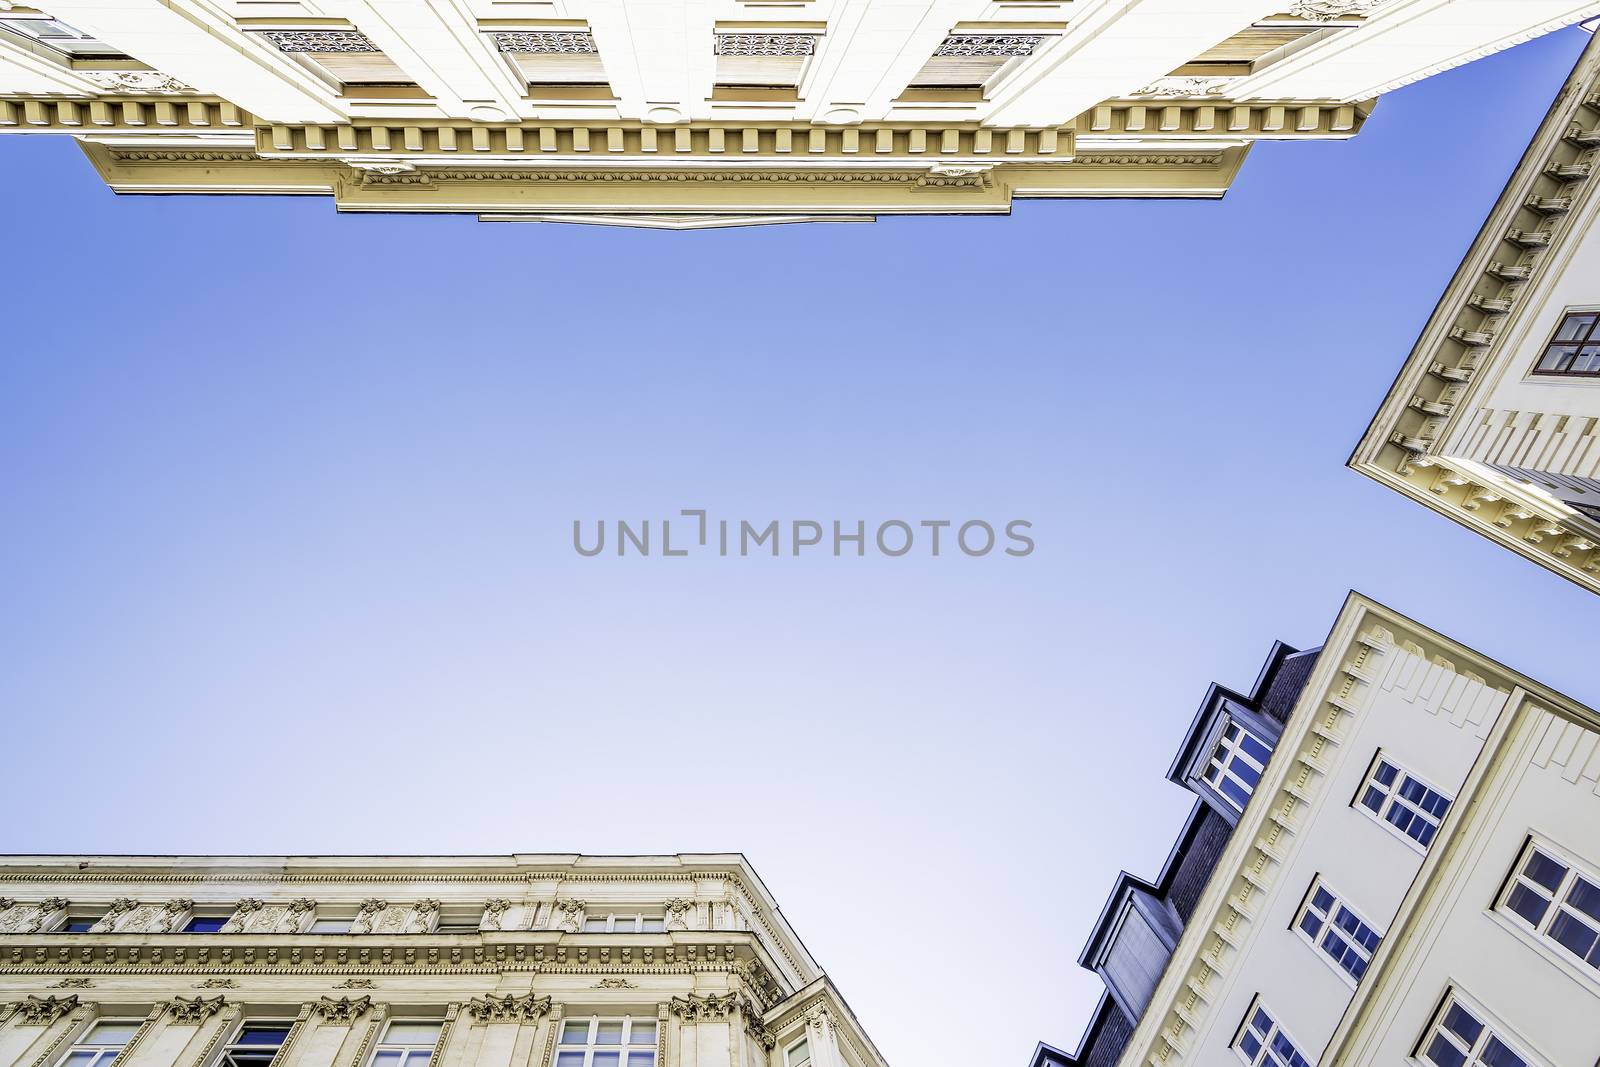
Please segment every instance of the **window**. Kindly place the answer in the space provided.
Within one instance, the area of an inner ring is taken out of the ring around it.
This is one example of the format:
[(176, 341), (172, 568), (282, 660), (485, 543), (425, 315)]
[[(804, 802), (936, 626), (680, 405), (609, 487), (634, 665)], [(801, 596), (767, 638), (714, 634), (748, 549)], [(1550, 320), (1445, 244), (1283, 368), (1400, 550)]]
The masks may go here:
[(1600, 311), (1592, 310), (1566, 313), (1534, 370), (1534, 374), (1574, 376), (1600, 376)]
[(482, 910), (463, 911), (445, 910), (441, 914), (434, 933), (449, 934), (478, 933), (482, 918)]
[(1, 18), (0, 23), (69, 58), (98, 59), (120, 59), (127, 58), (121, 51), (60, 20), (47, 17), (20, 17), (12, 15)]
[(494, 31), (490, 34), (498, 51), (510, 61), (530, 87), (606, 86), (607, 78), (591, 32), (586, 29), (531, 29)]
[(803, 1038), (785, 1050), (785, 1067), (808, 1067), (811, 1062), (811, 1056), (807, 1039)]
[(295, 56), (346, 88), (413, 85), (413, 80), (367, 38), (361, 33), (351, 30), (296, 30), (257, 30), (281, 52)]
[(1046, 38), (1042, 33), (953, 33), (944, 40), (910, 82), (904, 99), (935, 98), (941, 94), (981, 99), (985, 90), (999, 80), (1002, 73), (1034, 53)]
[(99, 916), (86, 914), (69, 914), (65, 921), (55, 928), (52, 932), (59, 933), (85, 933), (90, 931), (98, 921)]
[(1380, 752), (1358, 798), (1358, 806), (1425, 849), (1431, 843), (1452, 800), (1426, 784)]
[(371, 1067), (427, 1067), (441, 1032), (442, 1024), (441, 1020), (409, 1019), (395, 1019), (387, 1022), (382, 1039), (376, 1046), (371, 1062)]
[(1271, 755), (1271, 747), (1234, 718), (1229, 716), (1202, 777), (1215, 791), (1240, 812), (1244, 809)]
[(353, 916), (347, 915), (317, 915), (308, 929), (307, 933), (326, 934), (336, 934), (349, 933), (353, 924)]
[(714, 95), (766, 97), (773, 94), (785, 99), (795, 99), (807, 63), (815, 52), (818, 35), (806, 32), (719, 32), (715, 36), (714, 50), (716, 61)]
[(70, 1047), (58, 1063), (58, 1067), (108, 1067), (142, 1024), (138, 1019), (104, 1019), (96, 1022)]
[(1380, 942), (1381, 935), (1322, 883), (1316, 879), (1296, 921), (1296, 927), (1302, 936), (1353, 982), (1358, 982), (1365, 973)]
[(1258, 998), (1248, 1012), (1234, 1043), (1234, 1047), (1244, 1061), (1252, 1067), (1312, 1067), (1311, 1063), (1283, 1032), (1275, 1020)]
[(1529, 1067), (1530, 1061), (1511, 1047), (1505, 1039), (1482, 1021), (1483, 1011), (1463, 1002), (1459, 994), (1452, 990), (1421, 1040), (1418, 1054), (1423, 1062), (1438, 1067)]
[(582, 930), (586, 933), (599, 932), (653, 933), (664, 931), (665, 923), (663, 917), (653, 917), (636, 914), (610, 914), (608, 915), (586, 915)]
[(198, 915), (193, 917), (186, 923), (181, 932), (190, 933), (215, 933), (221, 930), (228, 920), (228, 916)]
[(657, 1022), (654, 1018), (625, 1017), (618, 1018), (573, 1018), (564, 1020), (555, 1067), (655, 1067)]
[(232, 1040), (224, 1049), (218, 1062), (220, 1067), (269, 1067), (281, 1048), (292, 1025), (292, 1021), (282, 1020), (247, 1019), (241, 1025)]
[(1252, 25), (1218, 44), (1171, 73), (1178, 76), (1244, 77), (1286, 55), (1288, 47), (1327, 27), (1324, 23), (1303, 20), (1291, 15), (1278, 15)]
[(1600, 970), (1600, 877), (1578, 870), (1572, 863), (1557, 857), (1549, 847), (1529, 841), (1500, 903), (1500, 911), (1511, 913), (1540, 937), (1552, 941), (1567, 953), (1594, 969)]

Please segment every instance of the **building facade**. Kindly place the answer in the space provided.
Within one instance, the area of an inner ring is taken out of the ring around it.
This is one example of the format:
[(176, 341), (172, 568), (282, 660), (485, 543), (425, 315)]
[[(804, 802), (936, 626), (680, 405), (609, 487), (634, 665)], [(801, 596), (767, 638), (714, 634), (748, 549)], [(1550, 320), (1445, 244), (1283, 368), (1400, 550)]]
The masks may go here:
[(1600, 41), (1586, 48), (1435, 311), (1350, 461), (1353, 468), (1596, 593), (1600, 591), (1600, 182), (1595, 173), (1600, 145), (1600, 46)]
[(738, 856), (600, 857), (523, 856), (447, 858), (323, 858), (7, 857), (0, 860), (0, 1067), (883, 1067), (881, 1058), (832, 984), (807, 953), (752, 870)]
[(470, 212), (498, 221), (591, 221), (676, 228), (816, 219), (861, 220), (880, 214), (1002, 213), (1016, 197), (1221, 196), (1255, 140), (1349, 138), (1383, 92), (1600, 13), (1596, 0), (909, 0), (48, 0), (41, 8), (0, 0), (0, 125), (13, 132), (76, 136), (108, 184), (119, 192), (327, 195), (346, 211)]
[(1248, 695), (1213, 686), (1186, 736), (1168, 777), (1196, 793), (1196, 803), (1164, 868), (1155, 880), (1120, 876), (1080, 958), (1107, 986), (1077, 1051), (1039, 1046), (1032, 1067), (1174, 1067), (1245, 1062), (1253, 1067), (1362, 1067), (1408, 1063), (1431, 1067), (1588, 1067), (1600, 1061), (1600, 715), (1380, 605), (1352, 594), (1322, 648), (1300, 653), (1279, 644)]

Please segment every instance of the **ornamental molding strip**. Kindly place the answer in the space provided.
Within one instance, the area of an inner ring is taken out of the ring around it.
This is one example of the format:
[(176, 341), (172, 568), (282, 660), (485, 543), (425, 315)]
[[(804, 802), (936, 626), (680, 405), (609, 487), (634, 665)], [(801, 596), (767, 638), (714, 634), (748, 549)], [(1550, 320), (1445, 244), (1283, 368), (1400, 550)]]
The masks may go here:
[(315, 902), (308, 898), (301, 898), (285, 903), (269, 904), (259, 899), (247, 898), (238, 902), (234, 913), (222, 927), (220, 933), (301, 933), (314, 917)]
[(75, 993), (60, 997), (49, 995), (42, 997), (28, 995), (21, 1003), (17, 1010), (19, 1016), (17, 1026), (48, 1026), (77, 1008), (79, 1004), (79, 997)]
[(501, 996), (489, 996), (471, 999), (466, 1006), (468, 1012), (477, 1022), (536, 1022), (551, 1011), (552, 1001), (550, 996), (537, 996), (532, 993), (520, 996), (509, 994)]
[(715, 36), (715, 54), (719, 56), (742, 57), (801, 57), (814, 55), (817, 35), (808, 33), (777, 33), (717, 32)]
[(336, 999), (326, 996), (320, 997), (314, 1006), (315, 1013), (325, 1022), (340, 1025), (350, 1025), (372, 1008), (374, 999), (369, 995), (356, 998), (346, 996)]
[(168, 1004), (168, 1013), (175, 1024), (198, 1025), (223, 1008), (224, 1004), (224, 996), (219, 994), (211, 997), (196, 997), (192, 998), (176, 997)]
[(74, 73), (106, 92), (133, 95), (198, 95), (199, 91), (186, 83), (158, 71), (104, 71), (82, 70)]
[(274, 44), (280, 51), (288, 53), (375, 53), (380, 51), (365, 35), (353, 30), (266, 30), (256, 32)]
[(1046, 35), (1005, 34), (954, 34), (946, 37), (934, 52), (935, 57), (1023, 57), (1031, 55), (1045, 39)]
[(1298, 18), (1318, 22), (1331, 22), (1348, 19), (1367, 17), (1392, 0), (1297, 0), (1288, 8), (1288, 13)]
[(491, 36), (499, 52), (515, 54), (597, 54), (597, 48), (590, 31), (492, 31)]

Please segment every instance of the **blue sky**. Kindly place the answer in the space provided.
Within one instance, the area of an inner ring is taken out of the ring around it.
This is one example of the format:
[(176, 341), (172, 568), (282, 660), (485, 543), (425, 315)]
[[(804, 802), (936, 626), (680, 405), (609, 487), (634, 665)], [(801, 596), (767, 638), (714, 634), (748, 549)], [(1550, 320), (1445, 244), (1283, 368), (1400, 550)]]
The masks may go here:
[[(1117, 869), (1155, 872), (1188, 805), (1161, 774), (1208, 682), (1247, 686), (1274, 638), (1314, 645), (1354, 587), (1593, 705), (1592, 596), (1344, 469), (1343, 463), (1585, 39), (1571, 29), (1391, 95), (1354, 142), (1258, 146), (1223, 202), (1022, 202), (1012, 216), (686, 233), (478, 224), (467, 218), (340, 217), (326, 199), (113, 197), (70, 141), (0, 137), (0, 265), (8, 282), (0, 377), (0, 704), (7, 716), (4, 850), (22, 852), (745, 852), (894, 1064), (1020, 1063), (1038, 1038), (1072, 1046), (1099, 987), (1073, 960)], [(731, 519), (1029, 519), (1038, 548), (1028, 557), (579, 558), (570, 523), (666, 517), (697, 506)], [(973, 1009), (928, 1022), (956, 990)]]

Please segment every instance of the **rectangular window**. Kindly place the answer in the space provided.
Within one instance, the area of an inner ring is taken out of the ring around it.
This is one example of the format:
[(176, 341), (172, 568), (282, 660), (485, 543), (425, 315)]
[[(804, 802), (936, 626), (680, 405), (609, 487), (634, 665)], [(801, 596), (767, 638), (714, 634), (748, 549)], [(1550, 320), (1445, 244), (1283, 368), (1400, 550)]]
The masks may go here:
[(760, 97), (764, 94), (776, 94), (794, 100), (808, 63), (815, 52), (818, 35), (806, 32), (719, 32), (714, 36), (715, 76), (714, 95)]
[(1422, 1061), (1435, 1067), (1529, 1067), (1530, 1060), (1512, 1048), (1508, 1040), (1483, 1021), (1483, 1012), (1474, 1005), (1465, 1003), (1458, 993), (1452, 989), (1420, 1042), (1418, 1054)]
[(1592, 310), (1566, 313), (1535, 368), (1534, 374), (1568, 376), (1600, 376), (1600, 311)]
[(637, 914), (606, 914), (602, 915), (586, 914), (582, 932), (588, 933), (595, 932), (653, 933), (664, 932), (664, 918), (654, 917)]
[(785, 1067), (808, 1067), (811, 1062), (811, 1057), (807, 1039), (803, 1038), (785, 1050)]
[(255, 30), (285, 54), (291, 55), (345, 88), (408, 86), (414, 84), (412, 79), (362, 33), (352, 30), (286, 30)]
[(1500, 901), (1499, 910), (1517, 919), (1542, 939), (1551, 942), (1567, 955), (1596, 970), (1600, 970), (1600, 876), (1580, 869), (1547, 846), (1529, 841)]
[(1314, 1067), (1284, 1033), (1270, 1012), (1261, 1004), (1259, 996), (1247, 1013), (1234, 1043), (1234, 1048), (1241, 1058), (1252, 1067)]
[(1353, 983), (1361, 981), (1383, 936), (1318, 879), (1314, 881), (1296, 921), (1296, 929), (1312, 946)]
[(1380, 751), (1358, 798), (1358, 807), (1425, 849), (1431, 843), (1451, 803), (1451, 799), (1423, 782)]
[(1271, 746), (1230, 716), (1225, 722), (1222, 732), (1202, 778), (1237, 811), (1243, 811), (1271, 756)]
[(1244, 77), (1270, 64), (1285, 55), (1290, 46), (1329, 27), (1321, 22), (1309, 22), (1291, 15), (1279, 15), (1257, 23), (1221, 42), (1171, 73), (1177, 76)]
[(58, 1062), (58, 1067), (108, 1067), (142, 1024), (138, 1019), (104, 1019), (96, 1022), (70, 1047)]
[(55, 928), (52, 932), (59, 933), (85, 933), (90, 931), (98, 921), (99, 916), (86, 914), (69, 914), (65, 921)]
[(370, 1067), (427, 1067), (442, 1029), (442, 1022), (438, 1020), (414, 1019), (393, 1019), (386, 1024), (382, 1039), (375, 1048)]
[(1035, 52), (1046, 39), (1044, 34), (996, 33), (962, 33), (948, 35), (909, 83), (905, 99), (936, 93), (963, 94), (981, 99), (984, 92), (1001, 79), (1002, 74)]
[(9, 15), (0, 17), (0, 24), (21, 34), (70, 59), (127, 59), (126, 55), (117, 49), (60, 20), (47, 17), (27, 17)]
[(240, 1026), (230, 1043), (224, 1047), (218, 1067), (269, 1067), (281, 1048), (292, 1025), (290, 1020), (247, 1019)]
[(657, 1019), (625, 1016), (618, 1018), (593, 1017), (568, 1019), (563, 1022), (555, 1067), (655, 1067), (657, 1030)]
[(563, 86), (605, 86), (607, 77), (591, 32), (586, 29), (530, 29), (526, 30), (499, 30), (489, 32), (497, 51), (506, 57), (530, 86), (556, 87)]
[(353, 924), (353, 917), (333, 915), (324, 916), (318, 915), (308, 929), (307, 933), (326, 934), (334, 934), (349, 933)]
[(228, 916), (216, 916), (198, 915), (193, 917), (186, 923), (181, 932), (190, 933), (218, 933), (228, 921)]

